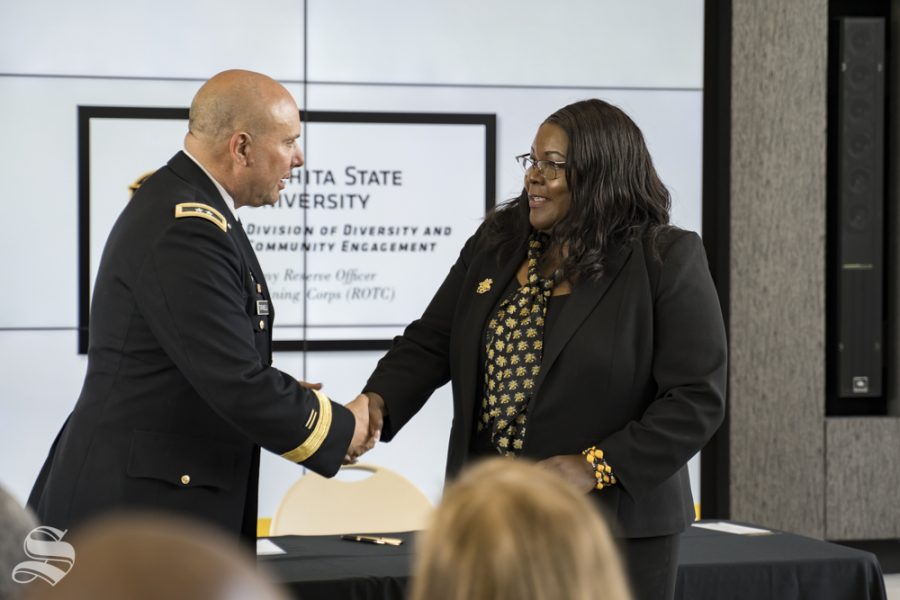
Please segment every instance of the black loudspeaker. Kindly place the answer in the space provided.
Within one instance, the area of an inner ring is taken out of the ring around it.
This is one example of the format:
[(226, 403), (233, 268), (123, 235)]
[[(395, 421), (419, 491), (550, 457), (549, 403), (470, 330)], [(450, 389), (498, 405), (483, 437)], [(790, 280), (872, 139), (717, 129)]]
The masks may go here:
[(882, 396), (883, 345), (884, 241), (883, 216), (884, 211), (885, 119), (885, 18), (841, 18), (838, 25), (837, 122), (834, 203), (835, 219), (832, 269), (834, 301), (835, 383), (833, 394), (839, 398), (869, 398)]

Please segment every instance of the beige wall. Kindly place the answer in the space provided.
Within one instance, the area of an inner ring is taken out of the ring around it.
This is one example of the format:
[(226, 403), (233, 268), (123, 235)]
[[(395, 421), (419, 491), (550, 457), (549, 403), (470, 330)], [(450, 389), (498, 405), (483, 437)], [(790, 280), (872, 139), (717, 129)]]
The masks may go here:
[(827, 0), (735, 0), (733, 7), (730, 298), (731, 518), (816, 536), (824, 534), (824, 286)]

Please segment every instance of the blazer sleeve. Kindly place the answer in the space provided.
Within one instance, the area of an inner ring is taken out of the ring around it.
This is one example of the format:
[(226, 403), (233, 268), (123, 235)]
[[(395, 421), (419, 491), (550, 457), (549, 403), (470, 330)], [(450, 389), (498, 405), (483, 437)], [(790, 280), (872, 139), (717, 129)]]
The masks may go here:
[(421, 408), (435, 390), (449, 381), (451, 373), (449, 356), (452, 327), (462, 285), (472, 259), (477, 251), (481, 228), (466, 242), (457, 259), (420, 318), (408, 325), (402, 335), (396, 337), (389, 352), (381, 359), (364, 387), (363, 392), (376, 392), (384, 398), (387, 412), (381, 439), (388, 442)]
[(198, 394), (217, 414), (255, 443), (326, 476), (333, 475), (339, 468), (353, 434), (355, 421), (348, 409), (300, 386), (293, 377), (263, 363), (254, 343), (255, 332), (246, 311), (241, 262), (230, 234), (202, 219), (175, 219), (150, 249), (136, 278), (134, 295), (138, 308), (164, 351)]
[(655, 397), (639, 420), (632, 421), (597, 445), (603, 450), (620, 484), (633, 496), (643, 496), (680, 470), (707, 442), (724, 420), (727, 371), (727, 344), (722, 314), (699, 235), (687, 231), (672, 242), (662, 260), (654, 303), (654, 343), (652, 363), (652, 375), (657, 391)]

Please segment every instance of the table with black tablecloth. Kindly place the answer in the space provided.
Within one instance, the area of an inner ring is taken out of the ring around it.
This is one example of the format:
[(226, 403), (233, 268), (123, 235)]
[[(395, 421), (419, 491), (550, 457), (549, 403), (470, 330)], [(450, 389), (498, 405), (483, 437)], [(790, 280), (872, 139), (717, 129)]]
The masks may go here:
[(286, 554), (260, 556), (259, 561), (277, 581), (285, 585), (299, 600), (402, 600), (411, 570), (415, 532), (379, 534), (404, 540), (400, 546), (378, 545), (343, 540), (340, 536), (281, 536), (269, 539), (284, 550)]
[[(740, 535), (692, 527), (682, 536), (676, 598), (687, 600), (751, 600), (886, 600), (882, 574), (876, 558), (870, 553), (797, 535), (779, 532), (763, 535)], [(343, 540), (338, 536), (284, 536), (271, 539), (287, 553), (280, 555), (259, 556), (259, 563), (301, 600), (402, 600), (410, 576), (415, 537), (414, 532), (388, 535), (405, 540), (401, 546), (374, 545)]]
[(676, 599), (693, 600), (717, 599), (742, 600), (760, 599), (785, 600), (886, 600), (883, 577), (876, 557), (870, 553), (802, 536), (780, 532), (763, 535), (739, 535), (690, 526), (682, 537), (676, 593)]

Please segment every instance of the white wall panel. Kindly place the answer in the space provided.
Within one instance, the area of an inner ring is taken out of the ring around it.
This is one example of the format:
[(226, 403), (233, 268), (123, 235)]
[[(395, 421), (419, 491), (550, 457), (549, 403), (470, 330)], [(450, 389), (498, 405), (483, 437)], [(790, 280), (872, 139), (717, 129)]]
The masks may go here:
[(203, 80), (225, 68), (245, 68), (264, 72), (278, 79), (300, 80), (303, 76), (303, 2), (295, 0), (267, 0), (259, 4), (235, 0), (140, 0), (121, 2), (86, 0), (71, 2), (60, 0), (6, 0), (0, 7), (0, 73), (130, 77), (189, 78)]
[[(7, 262), (5, 273), (17, 292), (0, 296), (0, 327), (77, 327), (78, 259), (78, 162), (77, 109), (79, 105), (173, 107), (187, 108), (200, 83), (188, 81), (138, 81), (56, 78), (0, 77), (0, 127), (4, 132), (8, 148), (15, 148), (15, 158), (0, 165), (0, 205), (10, 223), (0, 238), (0, 255), (19, 259)], [(163, 161), (180, 149), (186, 128), (175, 135), (168, 134)], [(302, 84), (289, 84), (289, 88), (299, 102), (302, 98)]]
[[(642, 129), (659, 174), (673, 195), (673, 222), (684, 228), (700, 232), (702, 223), (701, 204), (702, 172), (702, 91), (661, 90), (490, 88), (464, 88), (449, 86), (418, 86), (309, 84), (307, 91), (308, 108), (315, 110), (365, 110), (395, 112), (432, 112), (493, 113), (497, 115), (497, 202), (519, 194), (522, 184), (522, 172), (513, 157), (529, 150), (539, 124), (555, 110), (576, 100), (598, 97), (622, 108)], [(453, 165), (447, 165), (447, 180), (434, 182), (435, 187), (450, 185), (460, 174)]]
[(77, 354), (77, 337), (75, 331), (0, 331), (0, 432), (0, 484), (7, 488), (21, 503), (25, 502), (52, 442), (74, 404), (81, 389), (87, 359)]
[(554, 4), (539, 0), (509, 0), (485, 2), (477, 0), (394, 0), (390, 2), (309, 0), (308, 5), (308, 77), (310, 81), (408, 83), (435, 83), (509, 85), (702, 88), (703, 6), (702, 0), (654, 1), (573, 0)]

